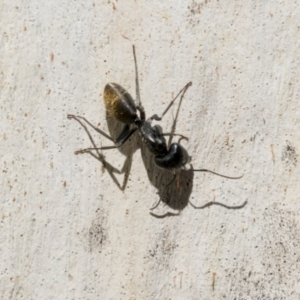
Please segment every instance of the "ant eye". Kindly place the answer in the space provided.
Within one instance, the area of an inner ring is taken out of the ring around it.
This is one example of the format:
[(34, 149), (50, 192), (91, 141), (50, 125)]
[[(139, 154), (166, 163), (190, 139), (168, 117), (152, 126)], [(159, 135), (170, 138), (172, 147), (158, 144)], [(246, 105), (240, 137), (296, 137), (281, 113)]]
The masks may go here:
[(136, 117), (133, 122), (136, 126), (139, 126), (141, 124), (141, 120), (137, 117)]

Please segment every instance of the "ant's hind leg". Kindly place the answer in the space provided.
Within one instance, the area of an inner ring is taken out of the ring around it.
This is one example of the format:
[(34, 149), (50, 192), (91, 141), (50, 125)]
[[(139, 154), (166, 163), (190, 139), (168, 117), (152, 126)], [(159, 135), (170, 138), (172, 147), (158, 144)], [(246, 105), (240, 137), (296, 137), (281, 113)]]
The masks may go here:
[[(109, 163), (106, 161), (104, 156), (99, 152), (99, 148), (97, 148), (95, 143), (87, 127), (81, 120), (83, 118), (78, 118), (72, 115), (67, 116), (71, 119), (73, 119), (73, 118), (83, 127), (87, 134), (94, 148), (87, 149), (76, 151), (75, 154), (87, 153), (94, 157), (96, 159), (100, 161), (105, 169), (106, 169), (113, 180), (120, 190), (124, 190), (127, 184), (129, 174), (126, 171), (126, 167), (125, 163), (123, 167), (120, 171), (114, 167)], [(121, 174), (125, 173), (124, 179), (122, 185), (119, 182), (115, 175), (115, 173), (117, 174)], [(96, 154), (92, 152), (92, 150), (96, 150)]]
[(84, 127), (84, 126), (80, 120), (80, 119), (84, 121), (96, 131), (108, 139), (114, 142), (114, 140), (107, 134), (103, 131), (98, 128), (89, 122), (85, 117), (72, 115), (73, 114), (69, 114), (67, 115), (68, 119), (74, 119), (78, 122)]
[(130, 130), (129, 130), (125, 136), (122, 139), (118, 140), (118, 138), (116, 144), (111, 146), (97, 147), (91, 148), (87, 148), (80, 150), (76, 151), (75, 154), (80, 154), (92, 151), (93, 150), (105, 150), (116, 149), (122, 146), (132, 135), (132, 134), (138, 129), (134, 128)]
[[(173, 177), (172, 180), (163, 188), (165, 189), (171, 185), (175, 180), (177, 176), (177, 173), (175, 172)], [(151, 210), (155, 210), (153, 209), (157, 208), (161, 201), (161, 197), (156, 204), (151, 208), (149, 209)]]
[[(85, 118), (81, 117), (77, 117), (74, 115), (70, 115), (69, 113), (68, 118), (70, 119), (74, 119), (83, 127), (87, 134), (91, 142), (95, 149), (96, 148), (97, 148), (95, 143), (87, 127), (81, 120), (82, 119), (88, 122), (89, 123)], [(101, 161), (104, 161), (104, 157), (103, 156), (97, 149), (97, 156), (96, 158)], [(75, 154), (79, 154), (80, 152), (81, 151), (76, 151)]]
[(80, 154), (88, 152), (92, 150), (106, 150), (118, 148), (124, 144), (131, 136), (137, 129), (138, 128), (134, 128), (130, 129), (130, 127), (127, 123), (124, 127), (122, 131), (116, 140), (115, 140), (103, 131), (91, 124), (86, 118), (79, 116), (72, 115), (68, 115), (69, 120), (70, 119), (75, 119), (85, 130), (89, 136), (91, 141), (91, 136), (86, 127), (81, 120), (85, 121), (88, 125), (89, 125), (96, 131), (113, 142), (115, 143), (115, 145), (102, 147), (98, 147), (93, 143), (94, 148), (88, 148), (76, 151), (75, 154)]

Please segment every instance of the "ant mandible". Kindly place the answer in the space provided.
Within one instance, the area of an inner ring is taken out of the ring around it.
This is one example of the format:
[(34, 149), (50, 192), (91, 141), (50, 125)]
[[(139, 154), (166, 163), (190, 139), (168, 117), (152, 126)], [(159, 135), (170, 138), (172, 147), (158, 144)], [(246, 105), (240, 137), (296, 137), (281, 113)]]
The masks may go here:
[[(152, 120), (160, 121), (181, 94), (179, 106), (187, 89), (192, 85), (192, 82), (187, 83), (184, 87), (169, 104), (160, 117), (156, 113), (146, 120), (146, 115), (140, 99), (140, 93), (137, 62), (135, 50), (135, 46), (133, 44), (133, 52), (135, 68), (136, 100), (136, 104), (131, 96), (121, 85), (114, 83), (108, 83), (104, 89), (104, 101), (107, 112), (111, 117), (125, 125), (120, 135), (115, 140), (103, 131), (93, 125), (85, 118), (81, 116), (76, 116), (71, 114), (67, 115), (69, 119), (74, 119), (84, 126), (81, 120), (85, 121), (90, 126), (99, 133), (114, 143), (112, 146), (88, 148), (74, 152), (76, 154), (89, 152), (93, 150), (105, 150), (119, 148), (138, 130), (141, 137), (147, 148), (154, 157), (154, 161), (157, 166), (163, 169), (169, 170), (174, 172), (174, 178), (165, 186), (168, 187), (174, 181), (178, 172), (182, 169), (186, 169), (186, 165), (190, 162), (191, 158), (186, 150), (179, 142), (183, 139), (189, 140), (185, 136), (174, 133), (163, 133), (159, 125), (152, 126)], [(239, 179), (243, 176), (231, 177), (220, 174), (207, 169), (192, 169), (193, 172), (208, 172), (229, 179)], [(180, 137), (177, 143), (173, 143), (168, 146), (166, 142), (165, 136), (169, 136), (170, 141), (175, 135)], [(137, 113), (139, 111), (139, 117)]]

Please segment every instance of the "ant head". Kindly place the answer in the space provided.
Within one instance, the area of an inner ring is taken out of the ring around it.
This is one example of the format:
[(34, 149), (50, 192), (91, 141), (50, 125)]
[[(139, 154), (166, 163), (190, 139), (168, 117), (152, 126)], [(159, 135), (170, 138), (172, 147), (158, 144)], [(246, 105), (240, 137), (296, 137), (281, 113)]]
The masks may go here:
[(141, 123), (141, 119), (136, 115), (132, 122), (134, 124), (138, 127), (140, 127)]

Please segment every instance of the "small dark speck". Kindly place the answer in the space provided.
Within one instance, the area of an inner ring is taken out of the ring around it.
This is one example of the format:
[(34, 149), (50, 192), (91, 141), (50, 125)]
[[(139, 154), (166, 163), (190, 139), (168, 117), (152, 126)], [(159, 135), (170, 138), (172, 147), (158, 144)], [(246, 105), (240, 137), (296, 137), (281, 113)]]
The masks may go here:
[(287, 141), (287, 145), (283, 148), (282, 153), (281, 160), (287, 164), (285, 165), (291, 165), (296, 166), (297, 162), (298, 155), (295, 149), (289, 141)]

